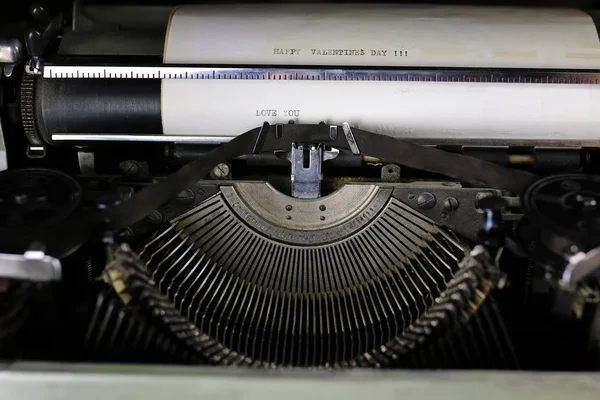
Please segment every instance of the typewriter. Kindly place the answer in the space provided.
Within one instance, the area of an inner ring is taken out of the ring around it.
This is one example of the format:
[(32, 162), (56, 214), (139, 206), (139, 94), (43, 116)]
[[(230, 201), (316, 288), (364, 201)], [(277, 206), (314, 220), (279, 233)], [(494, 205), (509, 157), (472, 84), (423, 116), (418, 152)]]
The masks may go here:
[(308, 381), (346, 397), (376, 392), (369, 382), (398, 395), (419, 391), (425, 399), (444, 385), (441, 375), (488, 390), (487, 378), (509, 393), (539, 382), (544, 389), (595, 396), (600, 358), (600, 17), (592, 3), (563, 4), (574, 8), (431, 4), (253, 3), (186, 4), (74, 0), (61, 3), (7, 4), (0, 20), (0, 355), (5, 362), (2, 381), (14, 400), (25, 393), (55, 393), (43, 383), (67, 376), (90, 385), (84, 396), (116, 397), (121, 384), (132, 390), (168, 390), (175, 397), (178, 378), (210, 396), (276, 393), (281, 378), (299, 390)]

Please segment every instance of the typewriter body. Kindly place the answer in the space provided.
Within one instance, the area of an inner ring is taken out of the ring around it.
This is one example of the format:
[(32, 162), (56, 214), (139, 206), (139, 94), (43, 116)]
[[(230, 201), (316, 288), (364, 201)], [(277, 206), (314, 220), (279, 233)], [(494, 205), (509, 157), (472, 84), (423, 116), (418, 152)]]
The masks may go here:
[[(7, 388), (24, 373), (59, 374), (81, 368), (85, 377), (100, 363), (122, 368), (163, 368), (165, 383), (181, 370), (203, 381), (211, 394), (220, 394), (211, 376), (231, 382), (230, 395), (238, 390), (235, 375), (242, 374), (250, 391), (258, 378), (269, 391), (269, 379), (324, 379), (335, 374), (342, 389), (373, 379), (384, 387), (408, 381), (407, 371), (452, 370), (458, 383), (464, 370), (481, 370), (523, 383), (531, 371), (573, 372), (568, 381), (593, 395), (593, 373), (600, 364), (600, 14), (588, 3), (575, 8), (413, 4), (103, 4), (77, 0), (70, 4), (9, 5), (0, 34), (0, 354), (7, 362)], [(105, 370), (107, 382), (123, 375)], [(31, 367), (30, 361), (47, 361), (46, 367)], [(547, 384), (554, 375), (536, 375)]]

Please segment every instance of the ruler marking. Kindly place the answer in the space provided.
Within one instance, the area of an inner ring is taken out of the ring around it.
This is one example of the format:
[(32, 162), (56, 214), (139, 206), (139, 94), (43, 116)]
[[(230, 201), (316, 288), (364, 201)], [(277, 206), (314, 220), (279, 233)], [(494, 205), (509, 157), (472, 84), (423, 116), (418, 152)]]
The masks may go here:
[(146, 67), (122, 66), (54, 66), (48, 66), (43, 76), (47, 78), (68, 79), (94, 78), (139, 79), (218, 79), (223, 80), (242, 79), (263, 80), (360, 81), (398, 81), (419, 82), (518, 83), (553, 84), (578, 84), (583, 85), (600, 84), (600, 75), (598, 71), (592, 72), (581, 72), (573, 71), (559, 72), (528, 71), (520, 70), (500, 72), (499, 76), (492, 72), (486, 72), (475, 69), (473, 71), (456, 69), (444, 71), (418, 71), (386, 69), (381, 70), (320, 68), (316, 69), (308, 68), (293, 69), (255, 68), (218, 68), (212, 69), (190, 66), (167, 66), (157, 69), (151, 66)]

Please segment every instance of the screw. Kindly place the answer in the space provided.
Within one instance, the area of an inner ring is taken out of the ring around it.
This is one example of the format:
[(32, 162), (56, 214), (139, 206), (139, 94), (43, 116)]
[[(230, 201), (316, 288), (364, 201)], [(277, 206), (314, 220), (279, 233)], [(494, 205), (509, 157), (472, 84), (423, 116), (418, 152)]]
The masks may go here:
[(22, 193), (14, 196), (14, 202), (18, 205), (22, 205), (28, 202), (28, 197), (26, 193)]
[(285, 208), (287, 211), (291, 211), (293, 207), (290, 205), (286, 205)]
[(424, 192), (419, 195), (419, 196), (417, 200), (418, 204), (419, 207), (423, 209), (430, 209), (434, 207), (436, 203), (436, 199), (434, 195), (428, 192)]
[(326, 211), (326, 206), (324, 205), (322, 205), (319, 207), (320, 211)]
[(147, 220), (151, 223), (155, 225), (159, 225), (161, 224), (163, 220), (163, 216), (162, 215), (159, 211), (155, 210), (154, 210), (147, 216)]
[(286, 218), (287, 220), (291, 220), (293, 218), (289, 215), (287, 215)]
[(325, 216), (321, 216), (320, 219), (322, 221), (326, 220), (325, 219)]
[(594, 209), (596, 208), (598, 204), (598, 200), (594, 196), (579, 194), (575, 196), (575, 201), (577, 206), (584, 209)]
[(195, 195), (193, 191), (189, 189), (187, 189), (178, 193), (176, 197), (177, 201), (182, 204), (189, 204), (193, 203), (195, 199)]
[(459, 207), (459, 202), (456, 198), (452, 197), (449, 197), (444, 200), (443, 207), (445, 211), (449, 212), (457, 210)]
[(226, 179), (230, 174), (230, 169), (229, 165), (225, 163), (220, 163), (222, 164), (219, 164), (213, 169), (212, 174), (215, 179)]
[(124, 161), (119, 164), (119, 168), (122, 174), (127, 177), (134, 177), (138, 175), (141, 171), (141, 167), (139, 163), (136, 161), (130, 160), (126, 160), (128, 161)]

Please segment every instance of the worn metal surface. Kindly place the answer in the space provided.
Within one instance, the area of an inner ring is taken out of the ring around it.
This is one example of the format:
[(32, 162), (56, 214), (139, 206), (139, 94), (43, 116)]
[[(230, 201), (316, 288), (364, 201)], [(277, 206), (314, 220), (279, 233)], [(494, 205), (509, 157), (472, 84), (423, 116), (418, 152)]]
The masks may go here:
[(24, 52), (22, 43), (17, 39), (9, 39), (7, 40), (0, 40), (0, 64), (14, 64), (18, 63), (21, 59)]
[(322, 172), (323, 150), (321, 146), (317, 145), (311, 145), (293, 144), (290, 155), (291, 167), (291, 178), (292, 196), (296, 198), (305, 199), (312, 199), (320, 197), (321, 193), (321, 182), (323, 178)]
[[(349, 227), (338, 229), (340, 234), (334, 237), (328, 235), (329, 239), (342, 238), (362, 227), (369, 222), (369, 218), (379, 213), (391, 195), (391, 189), (387, 188), (380, 189), (377, 185), (359, 184), (347, 184), (337, 191), (327, 196), (317, 199), (299, 199), (284, 195), (267, 183), (255, 182), (236, 182), (233, 187), (222, 186), (221, 189), (225, 200), (236, 214), (251, 225), (257, 224), (256, 220), (261, 219), (266, 223), (272, 225), (273, 229), (299, 231), (309, 237), (301, 243), (321, 243), (319, 231), (341, 226), (350, 223)], [(268, 236), (277, 238), (281, 236), (270, 229)], [(360, 222), (354, 221), (361, 213), (365, 213)], [(306, 235), (310, 231), (315, 235)]]
[(85, 151), (78, 151), (77, 156), (80, 173), (86, 175), (91, 175), (95, 173), (95, 155), (93, 152)]
[(556, 373), (475, 371), (423, 371), (383, 371), (361, 370), (344, 371), (286, 370), (260, 370), (111, 364), (105, 365), (74, 364), (9, 363), (4, 365), (0, 374), (1, 394), (2, 398), (17, 400), (43, 399), (48, 400), (71, 400), (142, 399), (149, 400), (166, 399), (189, 400), (213, 399), (230, 400), (257, 400), (285, 398), (289, 400), (322, 399), (355, 399), (376, 398), (380, 400), (396, 399), (451, 400), (481, 400), (482, 396), (489, 400), (530, 400), (536, 398), (547, 400), (597, 400), (600, 389), (600, 373)]
[(0, 253), (0, 277), (5, 278), (37, 282), (57, 281), (61, 279), (61, 262), (57, 259), (46, 255), (41, 251), (26, 251), (23, 255), (13, 254), (4, 254)]

